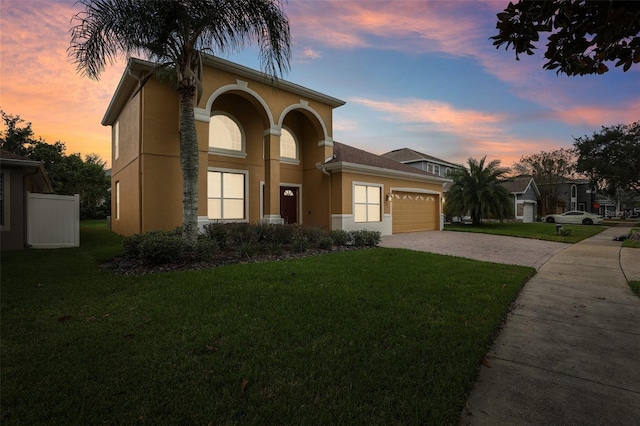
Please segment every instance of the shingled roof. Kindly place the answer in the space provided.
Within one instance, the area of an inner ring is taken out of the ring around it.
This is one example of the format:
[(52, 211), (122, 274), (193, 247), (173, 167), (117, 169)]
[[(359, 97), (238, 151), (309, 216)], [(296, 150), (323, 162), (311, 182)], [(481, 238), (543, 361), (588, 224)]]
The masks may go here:
[(461, 167), (460, 165), (449, 162), (414, 150), (409, 148), (403, 148), (395, 150), (382, 154), (382, 158), (383, 157), (397, 161), (403, 163), (419, 161), (423, 161), (423, 160), (437, 163), (451, 166), (452, 167)]
[(338, 142), (334, 142), (334, 155), (323, 164), (323, 168), (334, 169), (338, 165), (343, 164), (359, 165), (371, 168), (378, 169), (381, 171), (394, 171), (400, 174), (408, 174), (432, 178), (446, 183), (450, 179), (445, 179), (433, 173), (427, 172), (385, 157), (378, 155), (347, 145)]
[(539, 192), (536, 184), (532, 177), (528, 176), (518, 176), (520, 177), (515, 177), (501, 183), (501, 185), (507, 189), (511, 193), (517, 193), (517, 194), (526, 192), (529, 186), (533, 187), (535, 192), (539, 195)]
[(2, 149), (0, 152), (0, 165), (18, 167), (29, 170), (32, 169), (36, 172), (31, 175), (32, 182), (37, 186), (38, 190), (44, 193), (53, 193), (53, 188), (44, 166), (43, 162), (30, 159)]

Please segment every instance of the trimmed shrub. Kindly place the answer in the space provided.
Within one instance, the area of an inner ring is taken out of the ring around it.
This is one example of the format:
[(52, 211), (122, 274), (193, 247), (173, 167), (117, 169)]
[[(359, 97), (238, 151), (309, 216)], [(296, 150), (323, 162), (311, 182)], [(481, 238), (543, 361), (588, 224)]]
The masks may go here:
[(229, 237), (229, 229), (228, 224), (220, 223), (210, 223), (203, 226), (204, 234), (211, 240), (216, 241), (220, 249), (224, 249), (228, 248), (230, 244)]
[(198, 260), (204, 260), (209, 259), (221, 250), (216, 240), (210, 239), (204, 234), (200, 234), (198, 240), (197, 244), (195, 248), (194, 258)]
[(358, 247), (377, 246), (380, 241), (380, 233), (376, 231), (356, 231), (330, 230), (320, 227), (305, 227), (297, 225), (249, 224), (247, 223), (214, 223), (204, 226), (204, 233), (200, 234), (196, 246), (190, 246), (182, 237), (180, 228), (170, 231), (153, 231), (123, 238), (123, 251), (124, 257), (141, 261), (146, 264), (155, 265), (196, 261), (205, 261), (213, 258), (223, 250), (224, 255), (240, 258), (253, 258), (262, 253), (279, 255), (285, 252), (303, 253), (312, 249), (331, 250), (334, 245), (339, 246), (353, 245)]
[(184, 259), (186, 250), (188, 246), (181, 236), (170, 235), (159, 233), (144, 234), (138, 247), (139, 253), (137, 257), (145, 263), (153, 265), (157, 265), (170, 263)]
[(135, 234), (124, 238), (122, 243), (123, 245), (123, 253), (126, 258), (141, 258), (143, 255), (143, 250), (148, 248), (150, 244), (145, 242), (149, 239), (161, 239), (164, 237), (174, 237), (181, 238), (181, 228), (177, 228), (170, 231), (151, 231), (141, 234)]
[(355, 230), (354, 231), (350, 231), (350, 233), (354, 246), (358, 247), (369, 246), (376, 246), (380, 243), (381, 235), (379, 231)]
[(276, 241), (271, 241), (266, 243), (266, 251), (268, 254), (275, 255), (279, 255), (283, 253), (284, 251), (284, 246), (280, 243)]
[(344, 230), (330, 230), (330, 237), (332, 240), (334, 245), (339, 246), (346, 246), (352, 243), (352, 239), (350, 233)]
[(318, 247), (323, 250), (331, 250), (333, 246), (333, 240), (329, 237), (324, 237), (320, 239), (318, 243)]
[(312, 226), (313, 227), (300, 227), (299, 229), (300, 233), (306, 237), (309, 242), (310, 246), (318, 246), (321, 240), (329, 235), (329, 231), (325, 228)]
[(245, 258), (252, 258), (256, 256), (260, 251), (260, 245), (255, 242), (247, 242), (240, 245), (240, 257)]
[(310, 243), (307, 237), (303, 235), (299, 235), (294, 238), (294, 240), (292, 244), (292, 250), (297, 253), (303, 253), (307, 251), (310, 247)]

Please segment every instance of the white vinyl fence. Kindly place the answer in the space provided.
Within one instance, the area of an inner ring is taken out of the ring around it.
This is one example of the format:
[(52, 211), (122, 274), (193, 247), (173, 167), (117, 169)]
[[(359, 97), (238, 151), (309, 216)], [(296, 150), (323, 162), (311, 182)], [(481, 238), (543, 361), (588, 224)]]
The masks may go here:
[(79, 195), (69, 196), (33, 193), (27, 193), (27, 244), (34, 248), (52, 248), (75, 247), (80, 246), (79, 225), (80, 216), (79, 207)]

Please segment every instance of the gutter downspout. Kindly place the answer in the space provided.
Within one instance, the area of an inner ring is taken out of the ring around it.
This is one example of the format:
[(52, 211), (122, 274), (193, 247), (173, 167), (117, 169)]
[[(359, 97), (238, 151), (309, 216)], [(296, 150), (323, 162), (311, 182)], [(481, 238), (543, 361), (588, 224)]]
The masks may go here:
[[(329, 197), (329, 229), (333, 229), (332, 210), (332, 175), (331, 173), (327, 171), (325, 167), (320, 167), (320, 163), (317, 163), (316, 166), (319, 167), (322, 172), (329, 177), (329, 191), (328, 189)], [(328, 158), (327, 160), (331, 160), (331, 159), (335, 158), (335, 154), (334, 156)], [(325, 161), (325, 165), (326, 163), (328, 161)]]

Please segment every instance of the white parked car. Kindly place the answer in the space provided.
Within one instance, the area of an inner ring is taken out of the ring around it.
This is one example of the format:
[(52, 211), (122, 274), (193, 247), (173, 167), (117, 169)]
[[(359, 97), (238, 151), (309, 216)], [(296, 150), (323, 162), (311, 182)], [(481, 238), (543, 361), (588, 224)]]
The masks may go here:
[(548, 223), (571, 224), (581, 224), (585, 225), (600, 224), (603, 222), (603, 217), (595, 214), (583, 211), (570, 211), (560, 214), (556, 214), (548, 215), (542, 218), (542, 220)]

